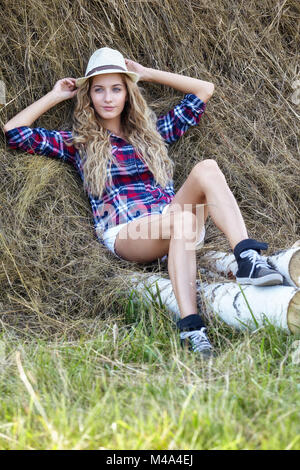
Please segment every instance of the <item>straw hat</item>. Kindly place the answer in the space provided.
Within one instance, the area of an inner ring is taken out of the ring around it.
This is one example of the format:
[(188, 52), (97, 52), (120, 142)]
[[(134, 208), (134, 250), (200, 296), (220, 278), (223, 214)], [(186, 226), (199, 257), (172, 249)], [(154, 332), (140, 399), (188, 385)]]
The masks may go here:
[(96, 75), (108, 73), (124, 73), (131, 78), (132, 81), (136, 83), (140, 77), (137, 73), (129, 71), (127, 69), (123, 55), (118, 51), (107, 47), (103, 47), (95, 51), (90, 58), (86, 69), (85, 76), (76, 79), (76, 87), (82, 86), (85, 82), (89, 78)]

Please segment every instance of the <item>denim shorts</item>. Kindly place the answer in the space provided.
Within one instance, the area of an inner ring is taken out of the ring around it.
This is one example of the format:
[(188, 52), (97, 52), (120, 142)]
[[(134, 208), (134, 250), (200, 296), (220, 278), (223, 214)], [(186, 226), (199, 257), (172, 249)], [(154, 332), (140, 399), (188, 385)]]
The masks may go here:
[[(119, 224), (106, 230), (103, 235), (103, 241), (106, 247), (118, 258), (123, 260), (115, 251), (115, 244), (116, 238), (119, 232), (122, 228), (123, 227), (127, 225), (133, 221), (130, 221), (126, 223)], [(202, 246), (204, 242), (205, 232), (205, 228), (204, 226), (199, 236), (199, 238), (196, 244), (196, 249), (197, 249)], [(163, 209), (161, 212), (162, 216), (165, 213), (169, 205), (168, 203)], [(167, 257), (167, 255), (166, 255), (159, 259), (162, 261), (165, 261)], [(137, 221), (137, 218), (133, 219)], [(152, 214), (148, 214), (148, 216), (150, 215)]]

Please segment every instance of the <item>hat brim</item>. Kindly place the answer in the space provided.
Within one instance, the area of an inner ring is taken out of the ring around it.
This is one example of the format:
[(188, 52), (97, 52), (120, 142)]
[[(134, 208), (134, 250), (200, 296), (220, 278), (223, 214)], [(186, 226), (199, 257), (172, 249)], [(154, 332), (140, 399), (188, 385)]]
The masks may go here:
[(87, 77), (81, 77), (76, 79), (75, 84), (77, 88), (81, 87), (88, 79), (94, 76), (103, 74), (112, 73), (120, 73), (125, 74), (135, 83), (139, 82), (140, 76), (134, 72), (127, 71), (125, 72), (121, 70), (116, 71), (115, 69), (110, 69), (112, 70), (107, 69), (109, 70), (99, 71), (101, 72), (96, 72), (92, 74)]

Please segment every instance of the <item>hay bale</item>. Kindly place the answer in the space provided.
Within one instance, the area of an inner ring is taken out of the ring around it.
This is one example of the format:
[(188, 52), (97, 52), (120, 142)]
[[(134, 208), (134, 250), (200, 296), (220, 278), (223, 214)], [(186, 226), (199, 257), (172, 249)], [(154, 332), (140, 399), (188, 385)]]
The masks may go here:
[[(250, 236), (268, 241), (271, 252), (292, 245), (299, 236), (299, 104), (292, 101), (293, 84), (299, 77), (299, 29), (300, 7), (298, 1), (255, 0), (247, 3), (229, 0), (194, 1), (170, 0), (163, 2), (113, 0), (83, 2), (29, 0), (25, 4), (19, 0), (13, 4), (5, 2), (1, 11), (1, 80), (5, 83), (7, 104), (1, 108), (1, 124), (49, 91), (57, 80), (66, 76), (81, 77), (91, 52), (100, 47), (107, 46), (119, 49), (124, 55), (147, 66), (184, 74), (211, 81), (215, 84), (215, 93), (199, 126), (192, 129), (169, 150), (176, 163), (174, 179), (177, 191), (195, 164), (205, 158), (214, 158), (223, 171), (244, 215)], [(142, 271), (159, 272), (165, 268), (155, 263), (145, 266), (118, 260), (99, 244), (94, 235), (89, 203), (83, 192), (79, 178), (70, 167), (52, 159), (24, 154), (8, 149), (2, 134), (0, 155), (1, 183), (0, 191), (1, 211), (0, 319), (3, 327), (10, 325), (21, 331), (27, 328), (30, 334), (79, 333), (87, 329), (88, 321), (122, 313), (122, 299), (126, 294), (119, 290), (117, 279), (122, 272)], [(141, 83), (148, 101), (157, 114), (167, 110), (182, 98), (181, 92), (157, 84)], [(70, 129), (73, 104), (68, 101), (60, 104), (38, 119), (33, 125), (53, 129)], [(208, 224), (206, 249), (228, 250), (227, 240), (213, 224)]]

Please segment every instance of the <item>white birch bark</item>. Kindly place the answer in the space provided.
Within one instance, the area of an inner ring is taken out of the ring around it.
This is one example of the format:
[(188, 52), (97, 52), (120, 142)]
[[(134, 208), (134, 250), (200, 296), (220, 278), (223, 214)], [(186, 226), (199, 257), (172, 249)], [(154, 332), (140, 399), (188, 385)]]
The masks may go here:
[[(288, 333), (299, 333), (300, 329), (300, 289), (292, 287), (278, 286), (257, 287), (257, 286), (246, 285), (242, 286), (242, 291), (236, 282), (204, 283), (200, 284), (197, 280), (197, 291), (199, 296), (202, 294), (210, 309), (223, 320), (227, 324), (238, 329), (249, 328), (253, 330), (265, 324), (266, 319), (272, 324)], [(150, 275), (137, 273), (130, 280), (131, 287), (132, 285), (146, 301), (154, 300), (159, 302), (159, 296), (162, 303), (174, 315), (175, 320), (180, 318), (180, 313), (177, 301), (174, 294), (170, 280), (156, 275)]]
[[(300, 247), (293, 247), (288, 249), (279, 251), (268, 257), (264, 257), (268, 262), (272, 266), (281, 273), (284, 278), (284, 284), (296, 287), (300, 287)], [(202, 261), (211, 271), (214, 271), (226, 277), (231, 275), (235, 276), (237, 271), (237, 264), (233, 254), (220, 251), (209, 251), (200, 258), (200, 265)]]
[(293, 286), (300, 287), (300, 247), (295, 247), (280, 251), (268, 257), (268, 262), (281, 273), (289, 284)]

